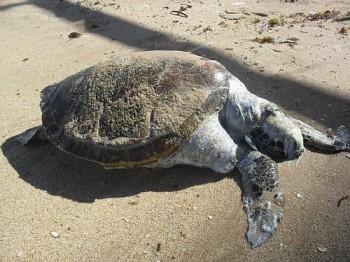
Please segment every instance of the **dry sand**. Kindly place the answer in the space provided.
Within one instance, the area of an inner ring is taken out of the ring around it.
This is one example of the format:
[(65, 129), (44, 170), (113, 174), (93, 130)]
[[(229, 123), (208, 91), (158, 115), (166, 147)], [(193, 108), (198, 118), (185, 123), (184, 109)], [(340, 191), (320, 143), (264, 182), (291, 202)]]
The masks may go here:
[[(221, 175), (208, 170), (184, 166), (175, 167), (168, 170), (150, 170), (106, 171), (96, 165), (65, 154), (48, 144), (23, 147), (15, 141), (16, 136), (28, 128), (40, 125), (39, 93), (43, 88), (95, 63), (120, 54), (126, 54), (135, 50), (172, 49), (188, 51), (219, 61), (244, 82), (251, 91), (280, 105), (286, 112), (323, 130), (343, 124), (349, 128), (350, 111), (349, 36), (338, 33), (343, 26), (345, 31), (350, 25), (349, 21), (335, 22), (328, 20), (292, 22), (302, 17), (286, 18), (291, 14), (339, 10), (343, 15), (350, 11), (350, 1), (315, 0), (292, 3), (276, 0), (246, 1), (244, 18), (237, 21), (223, 19), (220, 14), (233, 7), (234, 0), (211, 1), (207, 0), (186, 2), (191, 6), (180, 5), (186, 1), (114, 1), (110, 0), (62, 1), (4, 1), (0, 2), (0, 140), (2, 152), (0, 156), (0, 257), (5, 261), (350, 261), (350, 199), (339, 200), (350, 195), (350, 164), (349, 153), (327, 154), (308, 150), (300, 161), (280, 164), (281, 183), (287, 196), (284, 218), (273, 238), (260, 248), (253, 251), (245, 240), (246, 222), (241, 202), (240, 180), (238, 174)], [(286, 23), (259, 34), (259, 26), (262, 22), (285, 15)], [(293, 38), (299, 39), (294, 47), (284, 43), (260, 44), (251, 40), (269, 35), (278, 41)], [(188, 17), (171, 15), (170, 11), (179, 10), (181, 6), (188, 7), (183, 11)], [(73, 32), (81, 33), (80, 37), (71, 39), (67, 36)], [(267, 13), (268, 17), (256, 16), (252, 12)]]

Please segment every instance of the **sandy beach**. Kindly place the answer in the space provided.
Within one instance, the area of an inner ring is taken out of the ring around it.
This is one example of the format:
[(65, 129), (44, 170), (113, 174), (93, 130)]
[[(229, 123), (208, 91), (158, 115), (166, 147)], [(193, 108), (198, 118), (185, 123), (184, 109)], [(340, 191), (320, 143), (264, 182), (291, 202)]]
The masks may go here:
[(350, 1), (302, 0), (293, 3), (278, 0), (160, 1), (83, 0), (79, 1), (11, 1), (0, 1), (0, 178), (0, 261), (350, 261), (350, 152), (327, 154), (309, 148), (299, 161), (279, 163), (281, 187), (286, 196), (284, 217), (273, 237), (263, 247), (252, 250), (245, 237), (247, 223), (241, 200), (242, 196), (241, 181), (237, 171), (224, 175), (206, 169), (184, 166), (161, 170), (144, 169), (122, 170), (105, 170), (99, 165), (65, 154), (49, 143), (21, 146), (15, 138), (29, 128), (41, 125), (40, 93), (42, 89), (100, 61), (141, 50), (180, 50), (194, 53), (220, 62), (244, 83), (250, 91), (279, 105), (284, 112), (323, 131), (343, 125), (350, 129), (350, 78), (349, 69), (350, 47)]

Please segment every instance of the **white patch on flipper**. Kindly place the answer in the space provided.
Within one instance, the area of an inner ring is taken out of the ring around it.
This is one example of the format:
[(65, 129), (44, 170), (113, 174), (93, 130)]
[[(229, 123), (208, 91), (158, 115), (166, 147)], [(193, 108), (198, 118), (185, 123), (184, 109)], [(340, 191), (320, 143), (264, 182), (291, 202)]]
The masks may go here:
[(262, 230), (265, 232), (270, 232), (268, 233), (273, 232), (273, 228), (270, 226), (266, 225), (262, 225)]

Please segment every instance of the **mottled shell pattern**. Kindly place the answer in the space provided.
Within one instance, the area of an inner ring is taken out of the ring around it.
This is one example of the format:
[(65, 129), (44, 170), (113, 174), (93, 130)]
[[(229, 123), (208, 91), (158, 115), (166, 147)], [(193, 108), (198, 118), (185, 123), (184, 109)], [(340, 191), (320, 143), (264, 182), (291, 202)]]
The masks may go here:
[(188, 53), (173, 51), (149, 51), (147, 52), (137, 52), (130, 55), (118, 57), (88, 68), (54, 85), (46, 87), (42, 92), (41, 108), (43, 113), (42, 120), (48, 139), (61, 149), (82, 158), (101, 163), (107, 167), (131, 167), (151, 164), (166, 158), (175, 152), (208, 116), (223, 109), (227, 100), (228, 90), (228, 79), (233, 76), (219, 63)]

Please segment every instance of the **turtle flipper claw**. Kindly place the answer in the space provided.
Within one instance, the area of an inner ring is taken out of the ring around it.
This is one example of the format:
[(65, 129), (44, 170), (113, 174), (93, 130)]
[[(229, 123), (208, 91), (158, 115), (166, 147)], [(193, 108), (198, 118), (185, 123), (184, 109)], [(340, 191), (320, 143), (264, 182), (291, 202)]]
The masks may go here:
[(238, 168), (242, 176), (242, 180), (244, 189), (243, 205), (247, 215), (248, 225), (248, 230), (246, 236), (253, 249), (263, 244), (272, 236), (276, 229), (278, 222), (282, 219), (283, 213), (284, 200), (281, 193), (277, 192), (278, 184), (278, 174), (277, 165), (271, 158), (256, 151), (254, 151), (247, 154), (238, 165)]

